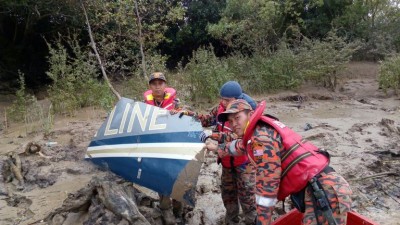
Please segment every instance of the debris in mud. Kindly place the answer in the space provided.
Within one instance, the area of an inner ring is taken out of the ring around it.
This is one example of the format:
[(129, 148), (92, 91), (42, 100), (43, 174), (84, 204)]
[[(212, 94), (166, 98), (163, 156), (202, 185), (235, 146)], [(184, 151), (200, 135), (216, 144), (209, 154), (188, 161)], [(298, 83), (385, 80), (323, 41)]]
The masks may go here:
[(7, 162), (9, 167), (8, 167), (11, 172), (10, 176), (8, 180), (12, 181), (15, 178), (18, 182), (17, 190), (22, 190), (24, 187), (24, 183), (25, 185), (24, 179), (21, 173), (22, 167), (21, 159), (20, 159), (19, 155), (14, 152), (10, 152), (6, 161)]
[(351, 133), (358, 132), (362, 134), (363, 134), (367, 133), (364, 131), (366, 127), (372, 126), (374, 124), (372, 123), (357, 123), (353, 125), (346, 133)]
[(40, 151), (41, 150), (41, 146), (34, 142), (30, 142), (26, 145), (25, 150), (25, 154), (28, 155), (30, 154), (34, 154)]
[(0, 158), (0, 196), (3, 195), (8, 196), (8, 190), (5, 184), (4, 185), (4, 181), (6, 181), (10, 175), (11, 174), (6, 174), (5, 176), (6, 170), (6, 162), (5, 160)]
[(358, 187), (355, 191), (357, 195), (353, 208), (363, 208), (373, 204), (375, 208), (385, 210), (389, 209), (387, 196), (396, 204), (400, 205), (400, 185), (397, 183), (400, 175), (400, 168), (398, 162), (400, 162), (400, 150), (385, 150), (381, 151), (366, 152), (375, 157), (366, 157), (370, 159), (363, 161), (367, 164), (365, 166), (370, 170), (348, 172), (352, 174), (352, 178), (347, 181), (351, 182), (353, 187)]
[(386, 136), (393, 133), (400, 135), (400, 127), (395, 125), (395, 121), (390, 119), (384, 118), (379, 122), (379, 125), (383, 126), (383, 130), (382, 135), (384, 135)]
[(143, 197), (139, 191), (133, 187), (131, 183), (126, 182), (122, 184), (115, 180), (111, 181), (110, 180), (104, 181), (94, 178), (86, 188), (82, 189), (76, 193), (70, 195), (64, 202), (61, 208), (56, 209), (43, 220), (51, 223), (57, 221), (60, 225), (66, 220), (71, 213), (83, 212), (87, 212), (87, 218), (82, 224), (139, 224), (161, 224), (161, 213), (154, 213), (154, 211), (158, 211), (158, 209), (151, 209), (141, 210), (141, 207), (147, 207), (140, 205)]
[(372, 102), (372, 101), (368, 99), (363, 98), (358, 100), (357, 101), (364, 104), (372, 105), (376, 105), (376, 104)]
[(312, 124), (306, 123), (304, 128), (304, 132), (305, 131), (309, 130), (313, 128), (311, 125)]

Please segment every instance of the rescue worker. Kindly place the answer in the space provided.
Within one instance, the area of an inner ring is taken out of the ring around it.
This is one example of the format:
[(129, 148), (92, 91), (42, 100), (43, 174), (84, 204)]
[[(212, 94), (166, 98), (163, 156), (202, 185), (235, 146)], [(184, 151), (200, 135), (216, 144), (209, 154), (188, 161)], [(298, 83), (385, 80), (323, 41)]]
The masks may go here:
[[(144, 97), (144, 102), (148, 104), (169, 110), (172, 115), (180, 111), (179, 104), (180, 102), (176, 95), (176, 90), (173, 88), (167, 86), (167, 82), (166, 78), (164, 74), (160, 72), (155, 72), (150, 75), (149, 82), (149, 90), (145, 91), (143, 95)], [(183, 207), (181, 203), (175, 200), (171, 201), (171, 197), (159, 194), (160, 202), (159, 207), (161, 211), (166, 224), (171, 225), (176, 224), (176, 217), (181, 218), (182, 216), (182, 209)]]
[(234, 133), (240, 138), (230, 141), (228, 136), (221, 135), (217, 138), (225, 139), (224, 143), (218, 145), (213, 142), (207, 142), (207, 149), (213, 151), (222, 157), (226, 155), (240, 155), (247, 154), (256, 167), (256, 187), (255, 194), (256, 198), (257, 216), (256, 224), (270, 224), (275, 203), (279, 200), (283, 200), (290, 195), (294, 204), (303, 214), (302, 224), (309, 225), (346, 225), (347, 214), (351, 206), (350, 196), (352, 192), (347, 182), (329, 166), (329, 158), (328, 154), (311, 143), (302, 139), (300, 135), (296, 133), (274, 118), (261, 115), (265, 108), (265, 102), (260, 103), (256, 111), (244, 100), (235, 100), (229, 104), (224, 112), (218, 116), (219, 121), (229, 121)]
[(168, 87), (166, 78), (164, 74), (160, 72), (155, 72), (150, 75), (149, 82), (149, 90), (145, 91), (143, 95), (144, 97), (144, 102), (148, 104), (169, 110), (175, 113), (179, 111), (180, 103), (179, 99), (176, 96), (176, 91), (173, 87)]
[[(245, 224), (253, 224), (256, 214), (254, 190), (255, 184), (255, 167), (248, 162), (247, 155), (236, 156), (238, 157), (229, 156), (219, 157), (218, 162), (222, 164), (221, 187), (221, 196), (226, 209), (225, 224), (238, 224), (240, 221), (239, 212), (241, 207), (243, 212)], [(235, 81), (228, 81), (220, 88), (220, 104), (212, 109), (210, 113), (206, 115), (197, 115), (202, 124), (203, 127), (208, 127), (216, 125), (215, 130), (222, 132), (234, 138), (235, 136), (232, 132), (231, 126), (227, 123), (220, 122), (217, 118), (218, 115), (223, 112), (228, 104), (235, 99), (245, 99), (255, 110), (256, 106), (256, 103), (253, 99), (243, 92), (239, 83)], [(203, 140), (207, 138), (207, 135)]]

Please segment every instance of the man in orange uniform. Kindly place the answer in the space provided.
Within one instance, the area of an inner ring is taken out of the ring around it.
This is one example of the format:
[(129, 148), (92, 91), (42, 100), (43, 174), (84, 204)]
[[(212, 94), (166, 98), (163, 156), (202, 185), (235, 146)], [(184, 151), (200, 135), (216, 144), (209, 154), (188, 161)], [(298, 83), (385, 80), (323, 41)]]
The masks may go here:
[[(144, 102), (148, 104), (169, 110), (173, 115), (179, 111), (179, 105), (180, 101), (176, 96), (176, 90), (173, 88), (167, 86), (167, 82), (166, 78), (164, 74), (160, 72), (155, 72), (150, 75), (149, 82), (149, 90), (143, 93), (144, 98)], [(159, 194), (160, 199), (160, 203), (159, 208), (161, 209), (166, 225), (172, 225), (176, 224), (176, 219), (174, 213), (177, 217), (181, 217), (182, 211), (182, 204), (176, 200), (172, 200), (172, 203), (170, 197)]]
[(248, 154), (250, 159), (256, 165), (256, 187), (255, 192), (256, 196), (257, 218), (256, 224), (267, 225), (271, 223), (271, 217), (276, 201), (285, 199), (288, 195), (298, 196), (292, 200), (300, 203), (297, 208), (304, 213), (303, 224), (308, 225), (345, 225), (348, 212), (351, 206), (350, 196), (352, 193), (348, 183), (329, 166), (329, 158), (325, 152), (309, 142), (277, 120), (262, 115), (265, 107), (264, 103), (260, 104), (255, 112), (246, 101), (240, 100), (234, 100), (218, 118), (222, 121), (229, 121), (234, 133), (240, 138), (230, 141), (228, 136), (224, 135), (217, 137), (226, 140), (221, 144), (217, 145), (213, 142), (206, 142), (208, 149), (217, 153), (222, 157), (226, 155), (239, 155)]
[[(237, 156), (235, 157), (227, 155), (223, 157), (219, 157), (218, 160), (222, 165), (221, 186), (221, 196), (226, 209), (225, 224), (230, 225), (238, 224), (241, 220), (239, 216), (240, 206), (242, 209), (244, 217), (242, 221), (246, 224), (253, 224), (256, 215), (254, 189), (255, 185), (255, 168), (249, 161), (246, 155)], [(235, 81), (228, 81), (220, 88), (220, 104), (216, 107), (207, 115), (198, 115), (203, 127), (216, 126), (215, 131), (223, 132), (233, 138), (237, 135), (232, 134), (232, 129), (229, 123), (220, 121), (217, 118), (226, 108), (228, 104), (236, 99), (242, 99), (249, 103), (255, 110), (256, 106), (256, 102), (249, 96), (243, 92), (239, 83)]]

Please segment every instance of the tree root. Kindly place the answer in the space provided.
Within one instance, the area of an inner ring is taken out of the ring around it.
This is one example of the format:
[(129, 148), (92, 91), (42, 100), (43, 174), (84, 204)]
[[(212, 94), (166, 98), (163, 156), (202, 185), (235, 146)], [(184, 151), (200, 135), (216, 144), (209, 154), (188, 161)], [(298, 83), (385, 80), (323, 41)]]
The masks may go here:
[[(50, 222), (67, 213), (81, 211), (86, 211), (90, 208), (96, 207), (100, 207), (92, 204), (100, 203), (109, 211), (116, 215), (118, 218), (122, 218), (129, 222), (129, 224), (136, 225), (142, 224), (146, 225), (150, 225), (149, 221), (141, 214), (136, 203), (135, 192), (136, 190), (130, 185), (118, 185), (114, 182), (106, 181), (101, 181), (97, 179), (93, 179), (87, 187), (78, 191), (77, 193), (71, 195), (66, 199), (61, 207), (55, 210), (44, 219), (44, 221)], [(95, 220), (99, 220), (99, 217), (106, 217), (111, 215), (105, 214), (103, 215), (97, 215)], [(89, 217), (87, 222), (90, 222), (92, 218)], [(109, 222), (112, 218), (108, 218)]]
[(38, 154), (40, 157), (44, 158), (49, 159), (51, 158), (51, 156), (47, 156), (40, 150), (42, 150), (40, 145), (34, 142), (29, 142), (25, 147), (24, 155)]
[(3, 195), (8, 196), (9, 193), (8, 192), (7, 188), (4, 183), (5, 180), (6, 182), (6, 179), (4, 177), (5, 168), (5, 164), (6, 160), (4, 160), (0, 159), (0, 195)]
[(24, 186), (24, 179), (22, 175), (22, 167), (21, 160), (19, 156), (19, 155), (14, 152), (10, 152), (8, 155), (7, 162), (11, 171), (16, 179), (17, 179), (19, 183), (17, 188), (20, 190), (22, 190)]

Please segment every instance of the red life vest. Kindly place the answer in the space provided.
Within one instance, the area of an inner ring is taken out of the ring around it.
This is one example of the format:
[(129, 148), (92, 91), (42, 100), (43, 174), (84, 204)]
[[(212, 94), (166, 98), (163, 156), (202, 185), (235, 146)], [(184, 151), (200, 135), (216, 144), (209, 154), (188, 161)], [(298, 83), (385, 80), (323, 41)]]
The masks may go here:
[[(242, 165), (248, 162), (248, 157), (247, 155), (244, 155), (240, 156), (234, 156), (236, 157), (230, 156), (226, 156), (220, 159), (223, 167), (227, 168), (231, 168), (233, 163), (233, 165), (234, 167)], [(232, 132), (232, 129), (230, 127), (229, 122), (222, 123), (217, 120), (217, 127), (218, 131), (231, 132)], [(225, 111), (225, 108), (224, 108), (221, 103), (218, 108), (217, 114), (216, 118), (218, 118), (218, 115)]]
[(247, 152), (250, 157), (254, 159), (253, 151), (251, 150), (251, 146), (248, 142), (253, 134), (256, 124), (261, 121), (273, 127), (280, 135), (282, 139), (284, 149), (280, 152), (282, 173), (277, 200), (282, 200), (291, 194), (301, 191), (313, 177), (319, 174), (325, 167), (329, 165), (329, 158), (324, 154), (320, 152), (318, 147), (305, 140), (298, 134), (277, 120), (262, 115), (265, 108), (265, 101), (262, 101), (251, 117), (243, 138), (243, 142), (246, 146)]
[(171, 110), (175, 108), (175, 102), (176, 94), (176, 90), (172, 88), (168, 87), (164, 89), (166, 90), (165, 91), (164, 99), (162, 102), (160, 106), (155, 104), (155, 102), (154, 98), (152, 94), (152, 90), (148, 90), (143, 94), (144, 96), (145, 103), (162, 108), (169, 110)]

